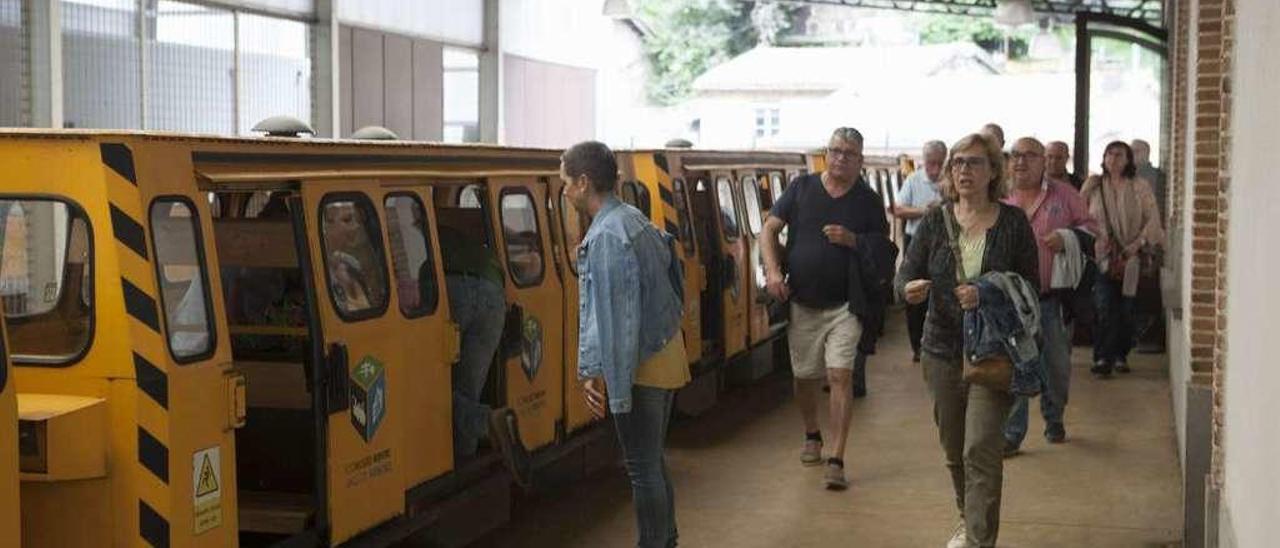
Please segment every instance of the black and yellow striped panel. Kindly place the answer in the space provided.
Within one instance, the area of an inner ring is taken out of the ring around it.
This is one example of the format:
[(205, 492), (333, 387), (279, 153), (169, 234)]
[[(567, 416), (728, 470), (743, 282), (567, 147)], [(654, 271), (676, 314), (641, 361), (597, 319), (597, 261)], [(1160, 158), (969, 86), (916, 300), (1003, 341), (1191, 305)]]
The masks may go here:
[(171, 542), (169, 513), (170, 453), (168, 446), (168, 422), (169, 390), (154, 271), (150, 262), (144, 220), (145, 210), (137, 184), (136, 170), (131, 149), (123, 143), (102, 143), (100, 147), (110, 211), (111, 228), (117, 244), (116, 249), (124, 308), (129, 317), (129, 332), (138, 391), (137, 426), (137, 459), (140, 481), (136, 481), (138, 497), (138, 537), (146, 543), (157, 548), (167, 548)]
[(674, 236), (681, 238), (680, 225), (680, 218), (675, 208), (674, 200), (673, 181), (669, 169), (669, 165), (665, 155), (660, 153), (638, 155), (635, 162), (637, 172), (656, 181), (662, 206), (663, 227)]

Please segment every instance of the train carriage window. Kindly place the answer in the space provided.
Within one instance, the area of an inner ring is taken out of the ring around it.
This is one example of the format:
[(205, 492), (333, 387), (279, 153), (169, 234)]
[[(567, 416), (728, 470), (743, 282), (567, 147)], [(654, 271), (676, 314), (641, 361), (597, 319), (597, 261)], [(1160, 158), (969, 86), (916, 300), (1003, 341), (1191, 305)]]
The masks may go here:
[(685, 182), (683, 179), (676, 178), (673, 183), (674, 195), (674, 203), (678, 218), (679, 225), (679, 237), (687, 254), (691, 256), (695, 253), (693, 227), (689, 207), (688, 197), (686, 193)]
[(752, 235), (758, 235), (762, 228), (762, 210), (760, 202), (760, 191), (755, 177), (747, 177), (740, 180), (744, 199), (744, 206), (746, 210), (748, 225)]
[(482, 193), (483, 195), (483, 189), (480, 185), (470, 184), (461, 189), (458, 193), (457, 198), (457, 206), (461, 208), (474, 209), (481, 209), (483, 204)]
[(65, 365), (77, 361), (87, 349), (92, 335), (92, 241), (88, 219), (79, 207), (66, 202), (44, 199), (12, 199), (0, 199), (0, 299), (7, 322), (10, 351), (15, 362), (50, 365)]
[(620, 195), (622, 201), (635, 207), (648, 217), (652, 215), (651, 204), (648, 189), (642, 184), (636, 181), (626, 181), (621, 184)]
[(430, 314), (436, 310), (439, 299), (434, 267), (427, 229), (425, 209), (416, 196), (405, 193), (396, 193), (387, 196), (384, 202), (384, 211), (388, 225), (389, 246), (396, 283), (400, 311), (405, 317), (415, 318)]
[(368, 198), (362, 194), (336, 193), (324, 197), (321, 207), (322, 212), (321, 231), (330, 296), (339, 316), (348, 321), (356, 321), (381, 315), (386, 307), (388, 295), (386, 266), (382, 254), (382, 245), (376, 212)]
[(184, 197), (171, 197), (154, 200), (150, 210), (150, 220), (162, 306), (170, 351), (177, 363), (189, 363), (212, 354), (214, 339), (213, 327), (211, 323), (212, 310), (207, 279), (203, 244), (194, 205)]
[(776, 204), (780, 197), (783, 191), (784, 178), (782, 174), (776, 173), (770, 173), (770, 191), (772, 202)]
[(562, 227), (570, 268), (574, 275), (577, 276), (578, 254), (578, 249), (581, 242), (589, 225), (589, 220), (570, 204), (566, 195), (561, 192), (559, 207), (561, 215)]
[(717, 193), (721, 216), (721, 222), (724, 231), (724, 235), (727, 240), (735, 240), (739, 235), (738, 218), (730, 180), (728, 177), (719, 177), (717, 180)]
[(539, 284), (542, 280), (544, 272), (543, 254), (534, 200), (527, 190), (520, 188), (503, 189), (501, 196), (501, 219), (506, 249), (508, 268), (514, 282), (519, 287), (527, 287)]

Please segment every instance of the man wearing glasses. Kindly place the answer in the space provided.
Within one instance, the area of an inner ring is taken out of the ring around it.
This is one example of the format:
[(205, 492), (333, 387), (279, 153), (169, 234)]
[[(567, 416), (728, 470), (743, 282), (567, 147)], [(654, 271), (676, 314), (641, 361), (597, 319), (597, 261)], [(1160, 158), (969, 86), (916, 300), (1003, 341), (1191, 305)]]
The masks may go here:
[[(1044, 435), (1049, 443), (1061, 443), (1065, 441), (1064, 413), (1067, 402), (1070, 377), (1070, 345), (1063, 316), (1064, 295), (1069, 297), (1075, 287), (1054, 291), (1055, 255), (1067, 253), (1067, 238), (1074, 238), (1079, 244), (1074, 246), (1077, 256), (1083, 249), (1091, 249), (1092, 239), (1098, 228), (1082, 197), (1068, 184), (1052, 181), (1045, 174), (1045, 148), (1037, 139), (1025, 137), (1014, 142), (1009, 158), (1013, 188), (1004, 203), (1019, 207), (1025, 212), (1036, 236), (1038, 252), (1042, 344), (1040, 359), (1044, 388), (1040, 397), (1040, 408), (1046, 424)], [(1028, 399), (1020, 396), (1015, 401), (1005, 426), (1005, 457), (1017, 454), (1028, 428)]]
[[(823, 439), (817, 423), (817, 401), (824, 378), (830, 384), (830, 424), (835, 437), (834, 447), (826, 461), (825, 487), (838, 491), (847, 488), (843, 459), (852, 409), (852, 371), (863, 326), (856, 314), (866, 312), (866, 296), (850, 289), (850, 277), (858, 275), (851, 266), (861, 240), (874, 234), (887, 237), (889, 228), (880, 197), (861, 179), (863, 136), (855, 129), (842, 127), (833, 132), (826, 151), (827, 171), (796, 178), (774, 205), (764, 225), (762, 238), (768, 293), (780, 301), (790, 300), (789, 345), (796, 393), (806, 433), (800, 461), (807, 466), (822, 464)], [(790, 226), (785, 255), (779, 242), (780, 231)]]

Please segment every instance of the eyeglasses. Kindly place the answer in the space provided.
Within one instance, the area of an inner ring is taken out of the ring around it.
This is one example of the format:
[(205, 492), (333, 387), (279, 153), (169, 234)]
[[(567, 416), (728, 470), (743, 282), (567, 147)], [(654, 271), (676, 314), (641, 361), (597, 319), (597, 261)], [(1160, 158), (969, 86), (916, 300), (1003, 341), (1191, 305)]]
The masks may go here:
[(853, 159), (858, 159), (862, 158), (862, 154), (854, 149), (845, 149), (830, 147), (828, 147), (825, 152), (834, 159), (840, 159), (844, 158)]
[(951, 159), (952, 165), (952, 169), (957, 170), (967, 167), (974, 169), (987, 167), (990, 164), (988, 158), (981, 156), (956, 156)]
[(1030, 161), (1036, 159), (1042, 158), (1043, 154), (1034, 152), (1012, 151), (1010, 154), (1010, 160), (1016, 162), (1022, 160)]

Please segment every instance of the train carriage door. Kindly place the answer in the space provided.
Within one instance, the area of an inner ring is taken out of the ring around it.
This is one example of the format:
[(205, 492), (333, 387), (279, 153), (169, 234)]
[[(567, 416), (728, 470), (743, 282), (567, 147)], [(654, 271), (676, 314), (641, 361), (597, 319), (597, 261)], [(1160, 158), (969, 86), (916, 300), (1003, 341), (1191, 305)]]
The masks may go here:
[[(131, 275), (143, 285), (125, 289), (125, 304), (130, 313), (148, 311), (134, 315), (160, 332), (133, 328), (133, 356), (139, 388), (148, 395), (138, 398), (138, 457), (153, 475), (168, 484), (170, 504), (168, 514), (170, 541), (183, 546), (226, 546), (234, 543), (238, 533), (238, 503), (235, 430), (245, 419), (235, 403), (241, 376), (232, 370), (224, 308), (219, 298), (222, 283), (212, 273), (217, 271), (208, 195), (195, 189), (190, 178), (155, 176), (161, 173), (192, 173), (182, 155), (155, 151), (151, 165), (140, 165), (139, 210), (112, 210), (113, 230), (118, 235), (134, 227), (139, 247), (146, 245), (141, 226), (147, 227), (151, 247), (119, 263), (125, 277), (150, 254), (150, 276)], [(135, 216), (146, 224), (125, 222)], [(163, 386), (155, 379), (168, 379)], [(154, 279), (154, 289), (146, 286)]]
[(515, 176), (491, 178), (488, 182), (489, 202), (498, 206), (491, 209), (502, 252), (498, 254), (508, 273), (507, 300), (519, 308), (520, 354), (508, 359), (505, 370), (506, 400), (517, 415), (521, 439), (527, 449), (533, 450), (553, 442), (557, 435), (557, 424), (562, 417), (564, 379), (561, 329), (565, 329), (562, 310), (564, 295), (562, 287), (550, 263), (549, 253), (553, 248), (547, 230), (549, 224), (545, 205), (548, 189), (546, 180)]
[(0, 315), (0, 546), (20, 546), (20, 530), (18, 422), (16, 396), (16, 385), (13, 380), (8, 357), (8, 346), (3, 327), (3, 315)]
[(739, 180), (746, 225), (744, 232), (748, 249), (748, 264), (750, 268), (745, 272), (747, 279), (744, 283), (748, 293), (749, 343), (754, 346), (769, 337), (769, 323), (765, 288), (764, 265), (759, 241), (759, 237), (763, 224), (763, 212), (761, 204), (761, 191), (755, 175), (745, 174)]
[(401, 340), (411, 335), (397, 331), (398, 311), (393, 310), (390, 269), (384, 251), (379, 187), (375, 182), (304, 181), (301, 192), (316, 300), (322, 332), (321, 385), (325, 388), (326, 460), (329, 542), (335, 545), (398, 514), (404, 509), (403, 469), (406, 465), (400, 442), (401, 416), (396, 413), (411, 397), (403, 376), (405, 359)]
[(720, 229), (719, 235), (723, 252), (720, 286), (723, 293), (722, 314), (725, 358), (730, 358), (745, 350), (748, 336), (747, 308), (750, 291), (747, 285), (747, 255), (743, 240), (741, 222), (731, 176), (726, 172), (714, 173), (715, 184), (712, 195), (718, 210), (717, 218)]
[(677, 235), (680, 242), (680, 253), (684, 266), (684, 311), (682, 328), (685, 340), (687, 354), (691, 363), (699, 361), (703, 351), (703, 345), (701, 327), (701, 300), (698, 295), (706, 288), (705, 269), (698, 256), (696, 239), (691, 210), (689, 193), (685, 180), (677, 177), (672, 183), (673, 206), (676, 212), (677, 224)]
[(589, 218), (572, 207), (563, 191), (563, 182), (557, 177), (549, 181), (549, 212), (554, 219), (550, 224), (556, 243), (555, 259), (560, 277), (564, 295), (562, 309), (564, 330), (561, 338), (564, 355), (563, 361), (564, 419), (566, 433), (571, 433), (592, 422), (593, 418), (586, 404), (585, 397), (577, 377), (577, 353), (579, 337), (579, 295), (577, 255), (578, 247), (589, 226)]
[[(452, 370), (460, 349), (457, 328), (449, 319), (449, 303), (436, 250), (440, 249), (430, 227), (434, 227), (433, 189), (424, 184), (396, 183), (384, 185), (384, 193), (376, 200), (385, 220), (384, 227), (390, 261), (391, 285), (394, 289), (393, 307), (386, 313), (387, 326), (394, 330), (404, 358), (404, 389), (399, 393), (413, 395), (388, 400), (391, 409), (402, 418), (403, 458), (400, 462), (406, 486), (413, 486), (444, 473), (453, 467), (452, 434)], [(423, 345), (423, 341), (435, 341), (437, 344)]]

